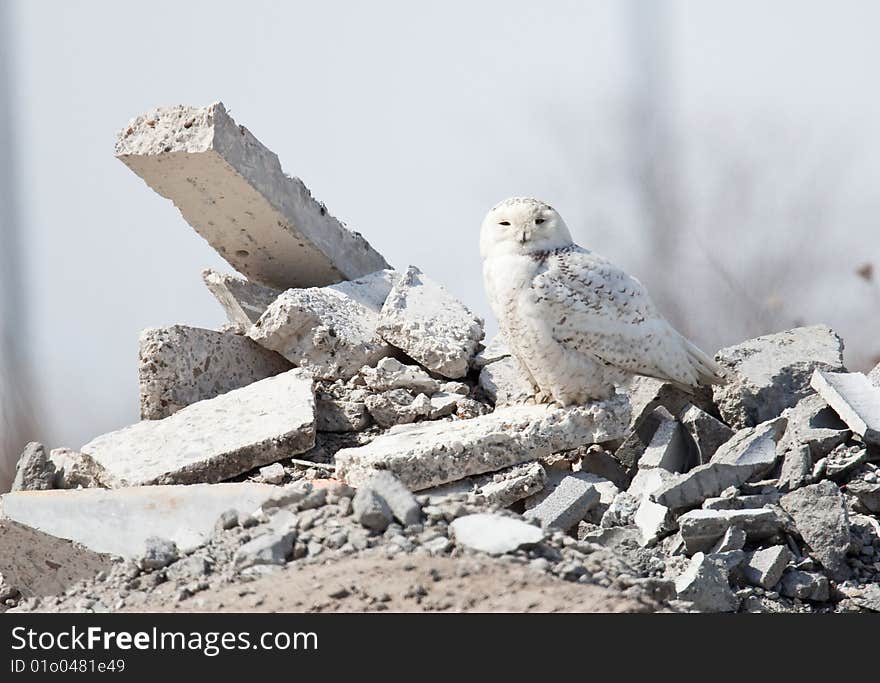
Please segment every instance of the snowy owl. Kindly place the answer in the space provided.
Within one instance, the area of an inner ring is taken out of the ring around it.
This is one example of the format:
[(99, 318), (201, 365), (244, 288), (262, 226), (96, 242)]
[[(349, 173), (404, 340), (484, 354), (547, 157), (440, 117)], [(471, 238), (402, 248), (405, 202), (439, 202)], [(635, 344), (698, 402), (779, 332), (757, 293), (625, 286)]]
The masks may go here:
[(529, 374), (531, 382), (543, 398), (567, 406), (612, 396), (617, 385), (633, 375), (644, 375), (669, 381), (687, 390), (702, 384), (724, 382), (721, 369), (715, 362), (675, 330), (658, 312), (641, 283), (602, 257), (573, 243), (570, 231), (556, 209), (537, 199), (516, 197), (505, 200), (490, 210), (482, 224), (480, 240), (484, 282), (488, 298), (509, 346)]

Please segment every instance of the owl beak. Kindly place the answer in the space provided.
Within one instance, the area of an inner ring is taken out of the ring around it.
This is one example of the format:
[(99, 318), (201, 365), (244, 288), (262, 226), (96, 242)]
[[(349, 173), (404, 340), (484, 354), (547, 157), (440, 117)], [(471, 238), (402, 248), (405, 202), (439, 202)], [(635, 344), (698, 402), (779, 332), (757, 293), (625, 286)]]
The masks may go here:
[(530, 239), (530, 232), (524, 229), (521, 233), (520, 237), (520, 241), (523, 245), (524, 244)]

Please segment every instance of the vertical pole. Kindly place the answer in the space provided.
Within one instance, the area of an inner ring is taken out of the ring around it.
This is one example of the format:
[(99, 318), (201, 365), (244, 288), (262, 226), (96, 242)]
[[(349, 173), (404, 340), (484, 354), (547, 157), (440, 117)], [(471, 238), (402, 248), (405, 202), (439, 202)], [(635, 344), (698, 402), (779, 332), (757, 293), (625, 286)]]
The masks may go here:
[(15, 188), (15, 138), (13, 127), (11, 86), (12, 36), (9, 3), (0, 2), (0, 492), (8, 490), (12, 481), (16, 461), (26, 442), (34, 433), (31, 408), (30, 375), (28, 368), (28, 354), (22, 341), (28, 339), (23, 271), (23, 253)]

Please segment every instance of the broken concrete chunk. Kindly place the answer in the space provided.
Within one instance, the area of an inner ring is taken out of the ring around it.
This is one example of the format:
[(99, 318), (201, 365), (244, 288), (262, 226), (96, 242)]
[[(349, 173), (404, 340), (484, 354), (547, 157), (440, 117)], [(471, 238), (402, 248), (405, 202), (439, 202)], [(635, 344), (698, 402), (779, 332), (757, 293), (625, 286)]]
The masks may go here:
[(354, 518), (363, 526), (373, 531), (382, 532), (389, 526), (393, 518), (392, 512), (383, 498), (373, 489), (369, 487), (361, 487), (357, 491), (352, 501)]
[(17, 463), (15, 474), (11, 489), (12, 491), (35, 490), (48, 490), (54, 487), (55, 468), (47, 456), (43, 445), (38, 442), (30, 442), (26, 446)]
[(62, 489), (104, 487), (110, 487), (114, 485), (113, 478), (104, 468), (87, 455), (67, 448), (56, 448), (51, 451), (49, 457), (54, 469), (54, 475), (53, 484), (55, 489)]
[(514, 503), (544, 490), (548, 478), (545, 468), (539, 463), (533, 462), (513, 466), (492, 473), (453, 482), (422, 491), (433, 504), (453, 495), (466, 495), (471, 502), (488, 506), (508, 507)]
[(723, 495), (719, 497), (705, 499), (702, 505), (703, 509), (720, 510), (735, 510), (758, 509), (771, 505), (777, 505), (780, 498), (780, 494), (776, 489), (766, 493), (743, 495)]
[(478, 384), (483, 394), (497, 407), (523, 404), (534, 398), (535, 392), (526, 370), (515, 356), (509, 356), (483, 367), (479, 375)]
[(849, 439), (851, 433), (846, 425), (819, 394), (811, 394), (800, 401), (792, 408), (786, 410), (783, 415), (789, 421), (785, 437), (785, 446), (808, 444), (814, 461), (825, 456), (835, 448)]
[(698, 466), (683, 474), (678, 475), (671, 481), (653, 493), (653, 500), (674, 509), (685, 508), (700, 504), (704, 499), (716, 496), (729, 487), (736, 487), (772, 469), (777, 459), (777, 444), (783, 435), (786, 423), (785, 418), (778, 418), (752, 428), (742, 429), (717, 450), (710, 463)]
[(361, 369), (359, 374), (368, 388), (375, 392), (383, 392), (398, 389), (403, 389), (417, 393), (431, 395), (441, 390), (442, 382), (433, 378), (420, 367), (413, 365), (405, 365), (395, 358), (387, 357), (380, 360), (374, 368), (366, 366)]
[(545, 527), (554, 527), (564, 531), (569, 530), (584, 518), (591, 508), (595, 507), (599, 503), (600, 495), (594, 484), (583, 479), (570, 475), (564, 477), (551, 493), (539, 504), (525, 512), (524, 516), (528, 519), (536, 519)]
[(750, 584), (769, 590), (779, 582), (792, 556), (787, 547), (783, 545), (776, 545), (765, 549), (757, 550), (749, 554), (742, 568), (743, 575)]
[[(671, 419), (671, 413), (663, 406), (655, 404), (650, 412), (644, 413), (631, 429), (626, 437), (615, 452), (614, 456), (630, 474), (634, 474), (638, 462), (663, 420)], [(633, 409), (640, 409), (636, 405)]]
[(684, 471), (688, 462), (689, 453), (683, 434), (681, 425), (661, 407), (656, 410), (665, 412), (667, 417), (661, 417), (657, 428), (651, 440), (638, 461), (639, 469), (661, 468), (667, 471), (675, 473)]
[(693, 404), (689, 404), (681, 413), (679, 419), (683, 427), (689, 436), (695, 448), (694, 459), (694, 464), (707, 464), (719, 447), (733, 437), (734, 433), (729, 427)]
[(396, 425), (413, 423), (420, 418), (429, 416), (433, 409), (430, 399), (424, 393), (414, 397), (410, 392), (403, 389), (395, 389), (386, 392), (368, 395), (365, 400), (365, 405), (371, 416), (380, 427), (387, 428)]
[(336, 453), (337, 476), (354, 486), (359, 486), (369, 478), (374, 470), (386, 469), (397, 475), (410, 490), (419, 490), (537, 459), (558, 451), (569, 450), (588, 443), (608, 441), (620, 437), (628, 420), (628, 405), (619, 399), (577, 408), (562, 409), (543, 405), (509, 407), (472, 419), (447, 422), (430, 422), (409, 426), (396, 427), (364, 446), (341, 450)]
[(830, 588), (828, 579), (822, 574), (807, 572), (789, 568), (783, 575), (781, 581), (780, 592), (783, 596), (816, 602), (824, 602), (830, 599)]
[(792, 448), (786, 452), (781, 468), (778, 484), (779, 490), (785, 492), (794, 490), (806, 484), (810, 478), (813, 465), (813, 458), (809, 444), (803, 444)]
[(256, 468), (309, 450), (315, 443), (315, 408), (311, 378), (299, 370), (292, 370), (213, 398), (195, 403), (162, 420), (146, 421), (100, 436), (81, 448), (82, 452), (89, 456), (113, 478), (115, 487), (157, 484), (217, 482)]
[(711, 549), (731, 526), (738, 526), (744, 531), (750, 541), (760, 540), (773, 537), (784, 527), (784, 520), (777, 510), (772, 508), (761, 508), (759, 509), (733, 510), (710, 510), (700, 509), (689, 511), (678, 518), (679, 531), (688, 554)]
[(393, 288), (381, 311), (378, 332), (387, 342), (400, 349), (427, 369), (448, 378), (457, 379), (466, 375), (471, 361), (484, 334), (482, 321), (450, 294), (445, 288), (426, 277), (417, 267), (410, 266)]
[(457, 544), (475, 550), (494, 555), (500, 555), (514, 551), (522, 547), (532, 546), (541, 542), (544, 535), (540, 528), (515, 518), (490, 513), (478, 513), (459, 517), (451, 523), (450, 530)]
[(202, 108), (181, 106), (158, 108), (132, 120), (118, 136), (115, 155), (158, 193), (173, 202), (188, 223), (237, 270), (256, 282), (278, 289), (324, 285), (360, 277), (389, 266), (361, 235), (350, 231), (315, 200), (302, 182), (283, 173), (278, 157), (259, 142), (245, 127), (235, 124), (220, 102)]
[(590, 473), (611, 481), (619, 490), (627, 490), (631, 482), (631, 478), (616, 458), (609, 452), (598, 446), (592, 446), (580, 449), (582, 453), (579, 464), (581, 471)]
[(372, 422), (365, 402), (344, 400), (317, 398), (316, 403), (316, 427), (318, 432), (357, 432), (367, 428)]
[(745, 530), (739, 526), (734, 525), (728, 527), (722, 536), (711, 549), (709, 552), (714, 555), (734, 551), (742, 550), (747, 540), (747, 535)]
[(780, 500), (780, 505), (793, 519), (798, 532), (809, 547), (812, 555), (828, 570), (832, 577), (838, 580), (846, 578), (850, 573), (846, 561), (846, 555), (850, 542), (850, 534), (847, 509), (844, 498), (837, 485), (827, 479), (818, 483), (804, 487), (783, 496)]
[(864, 480), (849, 482), (846, 487), (846, 491), (851, 494), (856, 496), (860, 505), (866, 510), (871, 513), (876, 514), (880, 513), (880, 481), (868, 482)]
[(675, 585), (678, 599), (691, 603), (694, 609), (704, 612), (733, 612), (738, 609), (739, 601), (730, 587), (726, 568), (712, 557), (700, 552), (694, 555), (688, 567), (682, 575), (676, 580)]
[(279, 488), (271, 485), (247, 483), (227, 483), (223, 484), (195, 484), (187, 486), (152, 486), (110, 490), (95, 488), (90, 489), (11, 493), (0, 496), (0, 518), (12, 520), (57, 537), (74, 541), (96, 552), (111, 554), (134, 559), (143, 554), (147, 537), (156, 536), (174, 541), (181, 553), (187, 553), (202, 544), (210, 536), (221, 513), (231, 509), (243, 514), (250, 513), (278, 494)]
[(162, 419), (193, 403), (218, 396), (291, 369), (291, 364), (279, 355), (263, 348), (248, 338), (239, 335), (179, 325), (169, 327), (145, 329), (140, 335), (139, 348), (139, 378), (141, 418), (148, 420)]
[(258, 565), (281, 565), (285, 564), (292, 551), (297, 534), (295, 530), (289, 530), (282, 532), (271, 532), (260, 535), (239, 547), (235, 554), (234, 561), (237, 568), (241, 570)]
[(241, 329), (246, 330), (259, 319), (271, 303), (281, 294), (280, 290), (269, 288), (238, 275), (221, 273), (211, 269), (204, 269), (201, 276), (207, 287), (220, 304), (226, 314), (228, 321)]
[(390, 348), (376, 333), (378, 315), (345, 294), (329, 288), (288, 289), (272, 303), (263, 315), (248, 331), (248, 336), (262, 346), (278, 353), (296, 366), (309, 371), (316, 377), (326, 379), (349, 379), (364, 365), (372, 365), (390, 353)]
[(390, 269), (378, 271), (353, 279), (340, 282), (327, 288), (342, 293), (374, 313), (379, 314), (393, 287), (400, 278), (400, 274)]
[(259, 477), (262, 482), (269, 484), (281, 484), (285, 476), (285, 471), (284, 466), (280, 463), (272, 463), (274, 464), (259, 468)]
[(174, 541), (156, 536), (149, 536), (145, 542), (145, 551), (143, 555), (139, 557), (138, 564), (142, 570), (152, 571), (161, 569), (174, 562), (179, 558), (179, 551)]
[(667, 382), (649, 377), (638, 375), (634, 375), (623, 388), (629, 399), (632, 407), (631, 422), (631, 429), (638, 429), (647, 418), (659, 407), (663, 407), (670, 415), (680, 415), (687, 405), (695, 404), (707, 412), (713, 411), (711, 397), (707, 389), (699, 389), (693, 394), (689, 394)]
[(836, 412), (852, 431), (862, 437), (865, 443), (873, 445), (880, 445), (880, 388), (872, 384), (865, 375), (858, 373), (834, 373), (817, 370), (812, 374), (811, 385)]
[(621, 491), (614, 499), (601, 518), (600, 525), (603, 528), (609, 528), (635, 525), (634, 516), (640, 504), (640, 499), (625, 491)]
[(839, 371), (843, 369), (843, 342), (828, 326), (819, 325), (810, 327), (802, 327), (753, 339), (721, 350), (716, 355), (716, 360), (727, 370), (728, 383), (714, 387), (714, 397), (722, 416), (726, 422), (736, 428), (750, 427), (779, 416), (785, 409), (793, 406), (810, 393), (810, 378), (814, 370)]
[(372, 490), (385, 501), (395, 518), (405, 527), (418, 523), (421, 518), (421, 508), (415, 498), (402, 482), (389, 471), (377, 471), (370, 476), (364, 486)]
[(640, 545), (645, 546), (651, 545), (675, 528), (674, 516), (668, 507), (654, 502), (646, 495), (641, 500), (633, 516), (633, 523), (638, 527), (640, 534)]
[(474, 495), (475, 502), (502, 507), (508, 507), (514, 503), (538, 492), (545, 486), (547, 479), (546, 470), (538, 463), (528, 463), (508, 468), (497, 473), (476, 479), (476, 491)]

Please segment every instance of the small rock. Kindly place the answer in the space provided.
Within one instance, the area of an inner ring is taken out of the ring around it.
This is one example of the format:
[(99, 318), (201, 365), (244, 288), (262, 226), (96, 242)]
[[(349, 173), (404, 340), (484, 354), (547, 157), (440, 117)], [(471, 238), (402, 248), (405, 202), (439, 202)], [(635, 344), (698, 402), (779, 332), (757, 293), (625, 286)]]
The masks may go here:
[(366, 486), (372, 490), (383, 499), (392, 513), (405, 527), (418, 523), (421, 518), (421, 507), (413, 495), (392, 473), (385, 471), (378, 471), (370, 477)]
[(675, 582), (675, 586), (678, 599), (691, 603), (694, 609), (704, 612), (735, 612), (740, 604), (730, 587), (726, 569), (717, 561), (701, 552), (697, 552), (693, 557), (687, 569)]
[(589, 510), (599, 503), (600, 495), (594, 483), (590, 482), (578, 477), (569, 475), (564, 477), (556, 488), (540, 503), (526, 512), (524, 517), (537, 520), (545, 527), (555, 527), (565, 531), (574, 526), (585, 517)]
[(54, 487), (55, 468), (47, 456), (43, 444), (36, 442), (30, 442), (26, 446), (17, 463), (15, 474), (11, 489), (13, 491), (38, 490), (48, 490)]
[(241, 546), (235, 554), (234, 560), (236, 567), (240, 570), (257, 565), (281, 565), (285, 564), (287, 557), (291, 554), (296, 536), (296, 531), (290, 530), (283, 533), (267, 533), (257, 537)]
[(285, 476), (285, 471), (283, 465), (280, 463), (273, 463), (273, 464), (260, 468), (259, 473), (260, 479), (264, 482), (270, 484), (281, 484)]
[(139, 565), (141, 569), (151, 571), (163, 568), (178, 559), (179, 555), (177, 546), (173, 541), (163, 538), (153, 536), (146, 539), (146, 550), (143, 556), (139, 560)]
[(544, 535), (540, 528), (517, 519), (495, 514), (479, 513), (459, 517), (450, 524), (450, 530), (457, 544), (479, 551), (494, 555), (499, 555), (514, 551), (522, 547), (536, 545), (542, 541)]
[(793, 556), (785, 545), (776, 545), (764, 549), (758, 550), (748, 555), (747, 560), (742, 569), (744, 578), (753, 585), (759, 586), (765, 589), (769, 589), (776, 585), (782, 577), (784, 571)]
[(364, 527), (377, 532), (383, 532), (391, 522), (393, 516), (390, 509), (384, 499), (370, 486), (359, 488), (352, 501), (353, 511), (356, 520)]
[(830, 590), (828, 578), (823, 575), (789, 568), (783, 575), (781, 581), (780, 592), (783, 596), (816, 602), (825, 602), (829, 600)]

